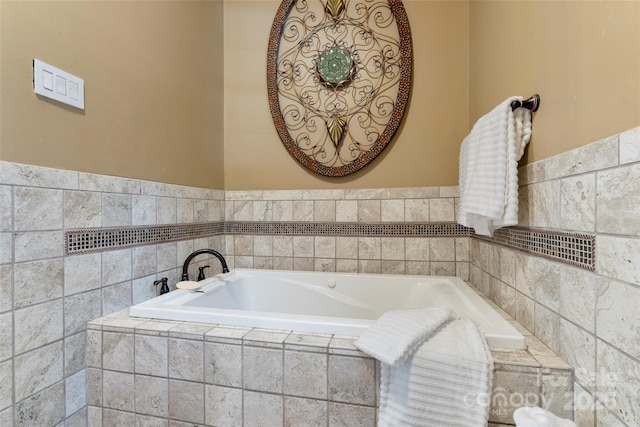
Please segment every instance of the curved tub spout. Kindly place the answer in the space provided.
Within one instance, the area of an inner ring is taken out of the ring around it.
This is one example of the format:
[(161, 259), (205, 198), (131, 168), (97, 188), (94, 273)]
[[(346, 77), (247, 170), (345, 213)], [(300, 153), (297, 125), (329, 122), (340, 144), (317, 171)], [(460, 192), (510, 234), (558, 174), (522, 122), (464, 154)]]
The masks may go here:
[(191, 261), (197, 256), (201, 254), (207, 253), (215, 256), (221, 262), (222, 266), (222, 273), (228, 273), (229, 271), (226, 261), (222, 254), (215, 250), (211, 249), (199, 249), (190, 254), (186, 259), (183, 265), (182, 276), (181, 280), (185, 281), (189, 280), (188, 272), (188, 268)]

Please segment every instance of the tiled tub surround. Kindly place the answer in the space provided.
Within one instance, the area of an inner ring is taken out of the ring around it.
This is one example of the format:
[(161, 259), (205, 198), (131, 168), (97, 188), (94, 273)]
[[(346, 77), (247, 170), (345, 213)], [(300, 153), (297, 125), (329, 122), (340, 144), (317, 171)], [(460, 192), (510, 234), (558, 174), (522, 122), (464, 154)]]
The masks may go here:
[[(448, 231), (439, 235), (428, 236), (417, 234), (413, 236), (393, 237), (366, 236), (298, 235), (227, 234), (225, 248), (230, 266), (245, 268), (402, 274), (439, 275), (455, 275), (468, 280), (468, 236)], [(225, 221), (291, 222), (302, 224), (322, 223), (359, 224), (455, 223), (457, 187), (428, 187), (363, 190), (301, 190), (279, 191), (226, 191)]]
[[(191, 323), (127, 317), (127, 310), (88, 323), (87, 342), (89, 425), (93, 427), (120, 425), (141, 425), (272, 426), (376, 426), (379, 382), (379, 363), (356, 349), (353, 337)], [(495, 365), (490, 426), (511, 425), (513, 409), (525, 403), (543, 405), (559, 415), (572, 417), (573, 373), (569, 366), (532, 335), (524, 331), (529, 350), (492, 349)]]
[[(594, 274), (501, 246), (497, 243), (464, 236), (429, 237), (278, 236), (236, 234), (141, 246), (84, 255), (64, 256), (63, 233), (71, 229), (183, 223), (249, 221), (401, 224), (455, 221), (457, 189), (453, 187), (403, 189), (222, 192), (0, 162), (0, 321), (3, 326), (0, 337), (0, 424), (12, 425), (15, 409), (15, 425), (47, 425), (66, 419), (67, 425), (82, 425), (86, 415), (84, 394), (71, 392), (85, 386), (85, 321), (123, 308), (154, 295), (149, 283), (165, 275), (175, 284), (181, 263), (191, 250), (201, 247), (219, 248), (234, 265), (249, 267), (432, 274), (454, 274), (471, 281), (559, 353), (577, 370), (576, 415), (580, 425), (639, 425), (637, 386), (640, 376), (638, 325), (639, 284), (640, 228), (637, 215), (640, 150), (640, 130), (636, 129), (520, 169), (521, 222), (524, 226), (596, 235), (597, 260)], [(32, 331), (40, 330), (31, 342)]]
[[(223, 221), (224, 192), (129, 179), (111, 177), (0, 162), (0, 426), (53, 426), (65, 422), (67, 426), (80, 426), (86, 424), (86, 369), (85, 354), (87, 321), (116, 311), (155, 296), (154, 280), (166, 276), (175, 285), (183, 260), (196, 247), (224, 247), (224, 237), (197, 238), (73, 256), (64, 255), (64, 234), (68, 229), (166, 224), (188, 224)], [(203, 255), (196, 264), (203, 264), (208, 261)], [(214, 273), (219, 265), (211, 262)]]
[(595, 233), (595, 272), (590, 272), (507, 248), (489, 240), (472, 238), (470, 245), (470, 281), (543, 342), (555, 351), (575, 369), (575, 399), (576, 421), (580, 427), (607, 426), (640, 426), (640, 286), (640, 127), (545, 160), (528, 165), (520, 169), (520, 224), (527, 226), (581, 233)]
[[(456, 187), (361, 190), (225, 192), (9, 163), (0, 161), (0, 323), (0, 425), (54, 425), (64, 420), (67, 425), (82, 425), (86, 417), (86, 366), (85, 362), (86, 322), (155, 296), (154, 280), (166, 276), (172, 286), (178, 281), (181, 264), (192, 250), (204, 247), (216, 248), (228, 256), (231, 265), (313, 270), (362, 271), (428, 274), (455, 274), (468, 278), (468, 236), (457, 234), (406, 237), (284, 236), (221, 235), (111, 248), (74, 255), (65, 253), (65, 233), (78, 230), (105, 229), (127, 230), (132, 227), (174, 226), (243, 223), (251, 212), (251, 219), (308, 224), (315, 222), (398, 224), (454, 222)], [(196, 259), (190, 270), (193, 278), (198, 266), (211, 264), (208, 274), (219, 272), (219, 263), (203, 256)]]

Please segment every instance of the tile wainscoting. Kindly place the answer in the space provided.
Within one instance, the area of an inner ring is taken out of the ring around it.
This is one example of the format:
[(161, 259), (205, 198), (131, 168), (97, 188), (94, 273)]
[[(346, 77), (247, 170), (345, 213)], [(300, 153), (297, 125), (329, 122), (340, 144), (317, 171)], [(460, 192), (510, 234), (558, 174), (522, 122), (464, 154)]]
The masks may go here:
[(579, 427), (640, 426), (640, 299), (640, 127), (554, 157), (520, 168), (520, 225), (580, 234), (585, 233), (595, 236), (593, 272), (504, 247), (499, 240), (471, 238), (470, 246), (470, 281), (572, 366), (575, 371), (575, 419)]
[[(86, 321), (104, 316), (154, 296), (153, 280), (167, 276), (172, 286), (178, 280), (181, 263), (192, 250), (202, 247), (219, 248), (234, 267), (415, 274), (455, 275), (468, 280), (568, 362), (576, 371), (575, 414), (580, 426), (639, 425), (640, 414), (636, 384), (640, 381), (640, 315), (635, 309), (640, 303), (640, 221), (635, 213), (640, 201), (640, 128), (521, 168), (520, 223), (529, 229), (583, 236), (595, 240), (594, 272), (538, 256), (527, 248), (520, 251), (500, 240), (480, 239), (467, 234), (369, 235), (269, 233), (245, 225), (304, 224), (309, 230), (318, 224), (369, 225), (452, 224), (456, 219), (457, 187), (356, 190), (228, 191), (201, 189), (0, 162), (0, 320), (3, 326), (0, 336), (0, 425), (85, 425), (87, 417)], [(222, 225), (224, 232), (207, 235), (74, 255), (64, 254), (65, 233), (76, 230), (111, 228), (120, 229), (206, 223)], [(211, 262), (213, 273), (219, 272), (217, 261), (199, 258), (196, 266)]]
[[(236, 191), (226, 191), (225, 220), (236, 227), (229, 227), (225, 248), (230, 266), (245, 268), (402, 274), (455, 275), (468, 280), (469, 241), (468, 230), (455, 224), (457, 186), (420, 188), (340, 190)], [(290, 224), (300, 231), (291, 230), (285, 233), (263, 233), (255, 227), (242, 227), (242, 223), (251, 225), (260, 224)], [(310, 234), (306, 229), (314, 229)]]
[[(180, 266), (189, 253), (199, 247), (224, 247), (224, 236), (191, 237), (181, 240), (74, 255), (65, 255), (65, 232), (73, 229), (112, 228), (221, 222), (224, 218), (224, 192), (143, 181), (0, 162), (0, 325), (0, 426), (84, 426), (87, 420), (86, 401), (87, 380), (86, 357), (86, 325), (88, 321), (154, 297), (156, 293), (153, 281), (166, 276), (175, 284)], [(200, 266), (208, 261), (204, 256), (198, 259)]]
[[(371, 427), (376, 425), (380, 374), (379, 362), (359, 351), (354, 345), (354, 337), (325, 334), (317, 334), (137, 318), (129, 317), (126, 310), (90, 322), (87, 330), (88, 390), (88, 418), (90, 427), (123, 425), (174, 426), (182, 425), (221, 426), (354, 426)], [(493, 349), (494, 373), (489, 413), (490, 426), (513, 425), (512, 414), (515, 408), (525, 403), (549, 407), (555, 414), (572, 417), (573, 369), (531, 334), (526, 335), (528, 350)]]
[[(300, 269), (331, 269), (353, 271), (397, 271), (425, 274), (456, 274), (468, 279), (469, 236), (455, 225), (456, 187), (325, 191), (227, 192), (60, 170), (0, 161), (0, 323), (0, 426), (85, 425), (87, 418), (86, 322), (156, 296), (153, 281), (167, 276), (172, 287), (178, 280), (183, 260), (195, 249), (206, 247), (217, 248), (229, 258), (230, 266), (274, 267)], [(428, 230), (435, 224), (448, 223), (426, 238), (419, 228), (407, 237), (334, 236), (322, 235), (253, 235), (236, 233), (251, 222), (266, 220), (314, 227), (311, 222), (338, 223), (345, 225), (422, 223)], [(189, 269), (192, 278), (198, 266), (211, 264), (210, 274), (221, 272), (217, 260), (203, 256)], [(88, 242), (82, 238), (101, 240), (102, 247), (82, 247)], [(163, 230), (150, 238), (149, 229)], [(456, 233), (442, 231), (448, 228), (456, 229)]]

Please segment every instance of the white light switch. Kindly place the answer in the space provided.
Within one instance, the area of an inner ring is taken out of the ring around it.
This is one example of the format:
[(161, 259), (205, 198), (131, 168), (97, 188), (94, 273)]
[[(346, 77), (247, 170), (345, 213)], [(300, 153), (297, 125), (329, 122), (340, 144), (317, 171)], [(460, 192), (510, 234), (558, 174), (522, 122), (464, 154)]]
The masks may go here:
[(36, 59), (33, 59), (33, 81), (35, 93), (75, 107), (80, 109), (84, 109), (84, 80), (78, 77)]
[(66, 94), (66, 84), (67, 80), (63, 77), (59, 76), (57, 76), (57, 84), (56, 86), (57, 90), (57, 94), (65, 96)]
[(69, 83), (69, 95), (71, 99), (78, 100), (79, 94), (79, 86), (77, 82), (71, 81)]
[(44, 88), (48, 90), (53, 90), (53, 75), (50, 71), (43, 70), (43, 74), (42, 79), (43, 79), (42, 83)]

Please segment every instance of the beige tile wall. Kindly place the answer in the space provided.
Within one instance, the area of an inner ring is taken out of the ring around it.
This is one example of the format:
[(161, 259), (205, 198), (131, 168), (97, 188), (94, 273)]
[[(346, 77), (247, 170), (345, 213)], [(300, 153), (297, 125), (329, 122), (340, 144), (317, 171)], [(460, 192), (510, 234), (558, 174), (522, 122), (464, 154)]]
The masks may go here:
[[(245, 268), (401, 274), (456, 275), (468, 281), (469, 237), (377, 237), (329, 236), (299, 236), (227, 235), (225, 248), (230, 266)], [(416, 188), (338, 190), (229, 191), (225, 193), (225, 221), (322, 222), (363, 223), (456, 222), (457, 187), (425, 187)]]
[(279, 331), (173, 322), (162, 322), (113, 317), (99, 319), (91, 324), (88, 331), (89, 413), (89, 425), (102, 426), (125, 421), (133, 425), (144, 420), (155, 423), (182, 422), (211, 425), (246, 426), (257, 425), (317, 425), (331, 419), (339, 425), (375, 425), (376, 387), (376, 368), (374, 360), (357, 351), (350, 340), (323, 334), (301, 334)]
[[(33, 424), (82, 423), (86, 416), (85, 348), (86, 322), (155, 296), (154, 280), (167, 276), (171, 285), (177, 283), (182, 262), (194, 249), (206, 247), (218, 248), (228, 256), (230, 266), (332, 271), (386, 272), (416, 274), (455, 274), (468, 279), (469, 238), (403, 238), (303, 236), (220, 236), (70, 256), (64, 254), (64, 231), (68, 229), (98, 227), (119, 227), (235, 220), (371, 222), (402, 222), (455, 221), (456, 187), (358, 190), (225, 192), (1, 162), (0, 163), (0, 319), (3, 326), (0, 333), (0, 424), (17, 426)], [(208, 260), (199, 258), (190, 271), (192, 278), (198, 265), (209, 264)], [(210, 274), (221, 271), (217, 261), (212, 261)], [(52, 403), (47, 406), (39, 403), (45, 398)]]
[(528, 165), (520, 170), (520, 213), (521, 225), (567, 231), (596, 233), (596, 267), (593, 273), (512, 250), (498, 245), (472, 238), (470, 246), (470, 280), (537, 337), (554, 350), (576, 370), (575, 416), (580, 427), (607, 426), (640, 426), (640, 245), (640, 127), (631, 130), (560, 155)]
[(56, 425), (64, 421), (69, 425), (83, 425), (86, 419), (86, 373), (85, 354), (87, 321), (156, 296), (154, 280), (166, 276), (175, 285), (183, 259), (196, 247), (223, 247), (224, 239), (220, 236), (73, 256), (64, 256), (64, 230), (77, 228), (187, 223), (223, 220), (224, 196), (222, 191), (194, 188), (0, 162), (0, 426)]
[[(186, 423), (211, 426), (375, 426), (379, 399), (380, 363), (356, 349), (354, 337), (183, 322), (128, 317), (128, 309), (117, 313), (91, 321), (87, 330), (88, 402), (88, 420), (91, 427), (109, 426), (124, 422), (137, 425), (182, 425)], [(529, 350), (493, 349), (494, 371), (489, 412), (489, 426), (513, 425), (512, 411), (523, 403), (544, 405), (561, 417), (571, 417), (571, 402), (573, 398), (573, 377), (571, 368), (536, 338), (524, 331)]]
[[(72, 425), (86, 417), (86, 398), (83, 390), (86, 321), (144, 300), (156, 294), (150, 283), (165, 275), (175, 284), (180, 264), (192, 250), (202, 247), (220, 248), (229, 256), (230, 266), (333, 271), (389, 272), (411, 274), (455, 274), (469, 280), (576, 368), (576, 419), (583, 425), (637, 425), (640, 418), (637, 385), (640, 381), (638, 306), (640, 302), (640, 224), (637, 216), (640, 157), (640, 129), (635, 129), (521, 169), (521, 224), (536, 227), (596, 233), (596, 272), (590, 273), (472, 238), (285, 236), (229, 236), (159, 244), (92, 254), (65, 257), (62, 249), (65, 228), (166, 224), (229, 220), (240, 221), (418, 222), (455, 220), (457, 189), (453, 187), (362, 190), (224, 192), (0, 162), (0, 324), (0, 425), (18, 425), (53, 425), (64, 419)], [(291, 408), (308, 408), (309, 401), (283, 402)], [(260, 404), (261, 395), (245, 404)], [(172, 386), (177, 393), (182, 383), (176, 382)], [(341, 406), (332, 406), (339, 414)]]

